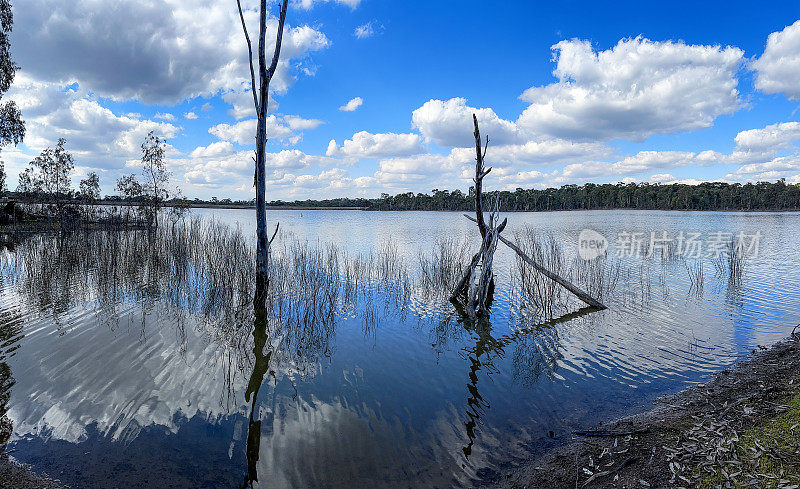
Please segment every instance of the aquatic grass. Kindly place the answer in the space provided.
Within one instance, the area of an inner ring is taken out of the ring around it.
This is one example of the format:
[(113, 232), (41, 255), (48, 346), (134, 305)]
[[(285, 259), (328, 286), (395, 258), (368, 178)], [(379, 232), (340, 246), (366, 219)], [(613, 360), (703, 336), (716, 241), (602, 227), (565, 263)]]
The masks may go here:
[[(570, 257), (561, 244), (553, 235), (540, 235), (531, 227), (515, 234), (515, 239), (523, 252), (545, 268), (566, 278), (591, 296), (602, 300), (613, 297), (621, 280), (630, 279), (630, 272), (618, 259), (611, 257), (606, 253), (592, 260), (585, 260), (579, 257)], [(526, 309), (539, 319), (547, 320), (583, 306), (571, 294), (558, 284), (524, 262), (520, 257), (516, 256), (515, 265), (512, 269), (512, 294), (516, 308)]]
[(729, 283), (735, 285), (741, 283), (744, 266), (744, 256), (740, 247), (732, 237), (726, 244), (725, 248), (711, 260), (716, 270), (719, 275), (726, 275)]
[(704, 284), (704, 270), (702, 261), (698, 259), (691, 262), (684, 261), (684, 268), (686, 269), (690, 284), (689, 288), (689, 292), (698, 295), (702, 295)]
[(469, 262), (469, 243), (465, 240), (457, 240), (453, 238), (436, 238), (430, 252), (420, 251), (418, 259), (420, 274), (420, 285), (426, 293), (434, 295), (442, 293), (449, 295), (463, 272), (464, 265)]

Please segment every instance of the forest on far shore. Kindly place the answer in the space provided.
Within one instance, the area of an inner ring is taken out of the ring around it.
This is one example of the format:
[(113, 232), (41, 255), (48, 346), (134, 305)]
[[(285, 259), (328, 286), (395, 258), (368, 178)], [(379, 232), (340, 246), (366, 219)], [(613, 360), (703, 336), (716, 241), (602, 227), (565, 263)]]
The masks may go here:
[[(738, 183), (709, 182), (696, 185), (635, 183), (565, 185), (559, 188), (535, 189), (520, 189), (499, 192), (500, 206), (501, 211), (544, 211), (610, 209), (703, 210), (800, 210), (800, 184), (788, 184), (782, 179), (776, 182)], [(268, 207), (315, 208), (349, 207), (370, 210), (426, 210), (469, 211), (474, 209), (474, 188), (467, 193), (457, 190), (452, 191), (435, 189), (428, 193), (402, 193), (395, 195), (383, 194), (378, 198), (340, 198), (320, 200), (284, 201), (280, 200), (268, 202)], [(209, 200), (191, 199), (183, 202), (191, 206), (254, 206), (253, 200), (242, 200), (220, 199), (213, 197)], [(108, 203), (122, 199), (119, 197), (106, 197)], [(486, 192), (493, 199), (494, 193)]]
[[(800, 210), (800, 184), (789, 184), (782, 179), (776, 182), (740, 183), (709, 182), (696, 185), (636, 183), (565, 185), (559, 188), (535, 189), (521, 189), (499, 192), (501, 211), (544, 211), (612, 209), (683, 210), (751, 210), (755, 211)], [(341, 198), (318, 200), (313, 199), (293, 201), (274, 200), (267, 203), (269, 208), (358, 208), (366, 210), (409, 210), (470, 211), (474, 209), (473, 187), (468, 192), (433, 189), (430, 193), (407, 192), (394, 195), (383, 194), (378, 198)], [(192, 207), (254, 207), (254, 200), (233, 200), (229, 198), (193, 199), (178, 196), (165, 199), (165, 205), (176, 204)], [(108, 204), (123, 203), (138, 204), (146, 197), (119, 192), (122, 195), (108, 195), (96, 204)], [(5, 192), (9, 199), (32, 202), (39, 201), (36, 194), (25, 194), (18, 192)], [(80, 194), (65, 197), (81, 201)], [(487, 196), (494, 200), (495, 192), (486, 192)]]

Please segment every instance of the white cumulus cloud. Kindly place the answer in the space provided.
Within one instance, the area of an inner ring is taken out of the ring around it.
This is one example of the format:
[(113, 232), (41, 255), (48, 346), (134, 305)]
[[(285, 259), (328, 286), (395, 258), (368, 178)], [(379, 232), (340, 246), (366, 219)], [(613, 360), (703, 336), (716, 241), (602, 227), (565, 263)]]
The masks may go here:
[(515, 123), (502, 119), (490, 108), (475, 108), (466, 105), (466, 98), (453, 98), (446, 101), (438, 100), (430, 100), (412, 112), (412, 119), (413, 127), (419, 130), (424, 137), (442, 147), (465, 147), (474, 146), (474, 135), (473, 114), (477, 116), (482, 136), (488, 135), (493, 144), (507, 144), (521, 142)]
[(339, 108), (340, 111), (351, 112), (357, 110), (363, 103), (363, 99), (360, 97), (355, 97)]
[(362, 131), (353, 135), (351, 139), (345, 140), (342, 146), (338, 147), (334, 139), (330, 141), (326, 154), (331, 156), (366, 157), (366, 158), (379, 157), (404, 156), (420, 153), (423, 149), (420, 136), (416, 134), (396, 134), (392, 133), (372, 134), (366, 131)]
[(718, 116), (735, 112), (740, 106), (737, 74), (742, 63), (743, 50), (733, 47), (690, 45), (673, 41), (658, 42), (640, 38), (622, 40), (611, 49), (597, 52), (587, 40), (564, 40), (553, 46), (556, 68), (553, 73), (559, 82), (527, 89), (520, 98), (530, 104), (517, 121), (520, 127), (534, 134), (565, 138), (642, 140), (653, 134), (695, 130), (710, 127)]
[(783, 93), (791, 100), (796, 100), (800, 99), (800, 51), (800, 20), (780, 31), (772, 33), (768, 36), (766, 48), (762, 56), (753, 62), (751, 66), (756, 72), (755, 87), (763, 92), (768, 94)]

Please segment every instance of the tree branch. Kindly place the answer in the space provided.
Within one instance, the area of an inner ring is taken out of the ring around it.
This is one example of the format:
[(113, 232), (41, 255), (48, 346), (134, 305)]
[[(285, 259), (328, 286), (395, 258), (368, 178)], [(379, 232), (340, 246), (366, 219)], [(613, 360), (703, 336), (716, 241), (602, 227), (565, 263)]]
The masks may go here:
[(275, 72), (278, 62), (281, 49), (285, 18), (286, 16), (288, 4), (288, 0), (283, 0), (279, 18), (278, 32), (277, 35), (276, 44), (271, 64), (268, 70), (269, 78), (271, 79)]
[(251, 79), (251, 89), (254, 100), (255, 109), (258, 114), (259, 106), (258, 96), (256, 90), (256, 84), (255, 75), (252, 57), (252, 45), (246, 25), (241, 5), (241, 0), (237, 0), (237, 4), (244, 33), (248, 49), (248, 57)]

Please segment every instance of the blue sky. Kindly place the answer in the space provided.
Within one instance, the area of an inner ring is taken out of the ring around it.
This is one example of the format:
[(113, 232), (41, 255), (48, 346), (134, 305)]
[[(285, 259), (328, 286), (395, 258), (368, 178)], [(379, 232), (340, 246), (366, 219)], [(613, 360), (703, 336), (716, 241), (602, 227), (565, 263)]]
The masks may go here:
[[(280, 70), (273, 84), (267, 187), (270, 200), (351, 196), (470, 187), (470, 116), (475, 111), (491, 141), (487, 159), (496, 168), (486, 186), (507, 189), (624, 181), (674, 182), (786, 180), (800, 183), (800, 113), (800, 2), (767, 2), (758, 6), (733, 2), (666, 2), (658, 4), (567, 1), (544, 5), (537, 2), (391, 2), (383, 0), (290, 0), (288, 28)], [(138, 145), (150, 129), (168, 138), (173, 181), (188, 197), (252, 198), (253, 114), (244, 44), (234, 0), (19, 0), (14, 4), (15, 22), (11, 53), (21, 69), (7, 97), (17, 101), (29, 126), (24, 145), (2, 149), (10, 188), (16, 187), (16, 176), (41, 149), (64, 137), (76, 158), (76, 182), (91, 170), (99, 173), (104, 193), (111, 193), (119, 175), (137, 171)], [(255, 30), (256, 2), (244, 1), (249, 24)], [(277, 5), (271, 5), (272, 39)]]

